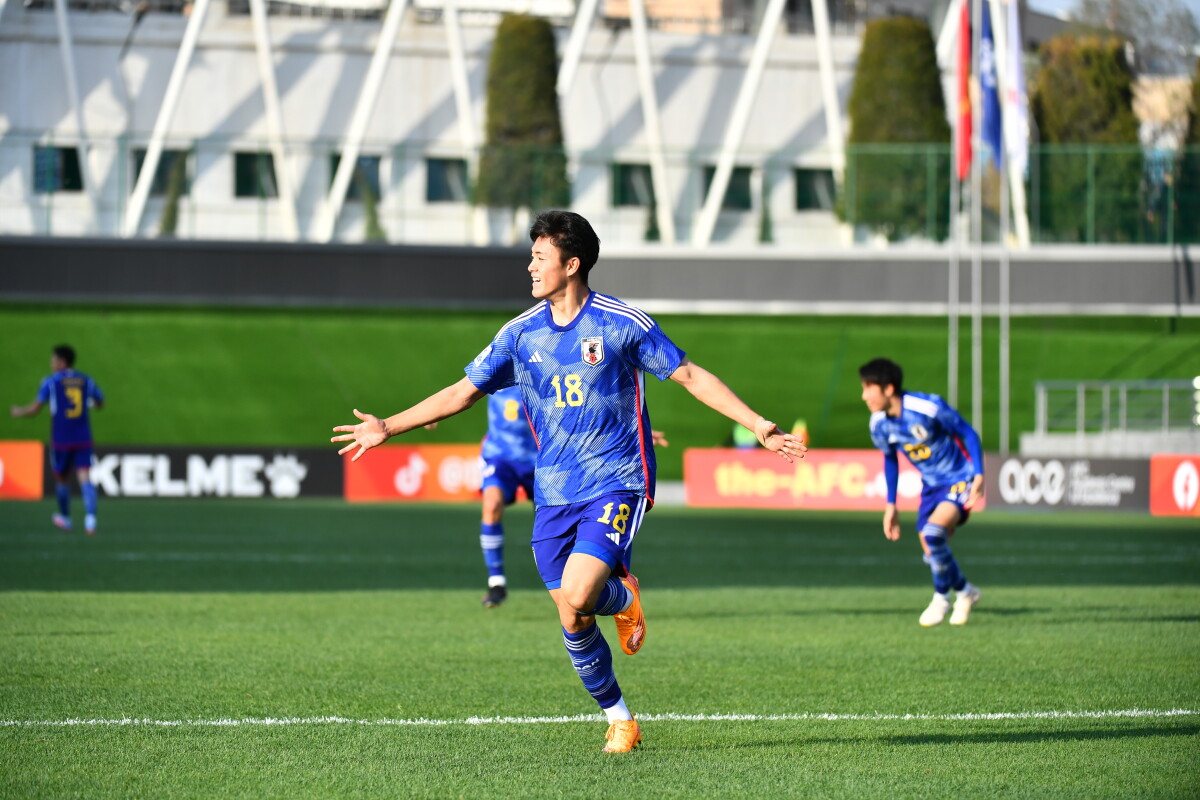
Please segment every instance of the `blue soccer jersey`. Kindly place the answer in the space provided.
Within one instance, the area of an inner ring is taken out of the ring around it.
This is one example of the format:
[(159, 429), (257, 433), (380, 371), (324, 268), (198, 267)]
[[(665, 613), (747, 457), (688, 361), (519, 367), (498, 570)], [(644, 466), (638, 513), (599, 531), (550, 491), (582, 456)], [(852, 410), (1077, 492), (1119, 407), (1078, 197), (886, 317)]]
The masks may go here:
[(920, 473), (925, 485), (940, 486), (971, 479), (977, 474), (983, 474), (983, 460), (980, 441), (977, 434), (958, 412), (937, 395), (914, 392), (903, 392), (899, 417), (890, 417), (883, 411), (875, 412), (870, 419), (870, 432), (874, 445), (885, 453), (886, 458), (893, 460), (900, 449)]
[(503, 326), (489, 346), (464, 371), (478, 389), (491, 393), (509, 386), (519, 385), (538, 445), (534, 502), (538, 507), (564, 505), (592, 499), (608, 492), (629, 491), (653, 498), (656, 465), (649, 416), (645, 400), (644, 374), (648, 372), (663, 381), (679, 367), (685, 355), (647, 314), (612, 297), (592, 292), (575, 318), (564, 327), (554, 323), (549, 302), (544, 300)]
[(37, 401), (49, 405), (52, 419), (51, 443), (54, 447), (62, 449), (92, 447), (92, 437), (89, 414), (90, 404), (103, 402), (103, 393), (92, 379), (85, 374), (69, 369), (57, 372), (44, 379), (38, 390)]
[(533, 466), (537, 457), (538, 447), (523, 406), (521, 390), (516, 385), (499, 390), (490, 395), (488, 401), (488, 430), (482, 446), (481, 457), (486, 461), (503, 461), (515, 464)]

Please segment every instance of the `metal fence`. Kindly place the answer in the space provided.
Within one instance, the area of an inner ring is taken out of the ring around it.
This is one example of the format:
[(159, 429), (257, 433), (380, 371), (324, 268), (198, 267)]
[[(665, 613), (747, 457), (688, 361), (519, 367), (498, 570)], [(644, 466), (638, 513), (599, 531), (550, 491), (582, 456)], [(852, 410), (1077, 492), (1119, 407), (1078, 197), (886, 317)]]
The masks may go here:
[(1168, 433), (1191, 432), (1200, 429), (1200, 377), (1192, 379), (1120, 381), (1040, 381), (1035, 384), (1036, 402), (1036, 434), (1071, 432), (1080, 433), (1142, 432), (1151, 433)]
[[(880, 238), (922, 244), (944, 243), (949, 236), (952, 189), (950, 147), (945, 144), (925, 145), (854, 145), (847, 147), (845, 175), (837, 176), (811, 152), (744, 152), (738, 157), (722, 208), (717, 239), (743, 245), (764, 244), (828, 248), (876, 245)], [(1098, 145), (1044, 145), (1031, 148), (1025, 191), (1031, 244), (1200, 244), (1200, 147), (1174, 151)], [(0, 142), (0, 234), (119, 236), (148, 137), (139, 135), (92, 139), (90, 165), (97, 189), (88, 195), (78, 142), (66, 137), (9, 130)], [(283, 210), (266, 141), (212, 136), (168, 140), (138, 235), (267, 240), (284, 239)], [(364, 142), (359, 161), (365, 178), (351, 185), (336, 241), (362, 241), (381, 228), (394, 243), (423, 243), (422, 236), (453, 244), (472, 243), (474, 188), (471, 174), (478, 155), (434, 142)], [(650, 155), (635, 150), (575, 152), (565, 149), (571, 206), (592, 219), (607, 220), (617, 242), (655, 241), (654, 198), (648, 179)], [(295, 202), (301, 230), (310, 230), (324, 205), (341, 145), (335, 141), (296, 140), (284, 143), (290, 165), (299, 179)], [(697, 222), (716, 160), (713, 151), (675, 150), (666, 154), (675, 226), (683, 238)], [(983, 242), (999, 241), (1001, 176), (988, 162), (982, 184)], [(563, 160), (562, 149), (547, 152), (545, 164)], [(172, 221), (169, 233), (159, 220)]]

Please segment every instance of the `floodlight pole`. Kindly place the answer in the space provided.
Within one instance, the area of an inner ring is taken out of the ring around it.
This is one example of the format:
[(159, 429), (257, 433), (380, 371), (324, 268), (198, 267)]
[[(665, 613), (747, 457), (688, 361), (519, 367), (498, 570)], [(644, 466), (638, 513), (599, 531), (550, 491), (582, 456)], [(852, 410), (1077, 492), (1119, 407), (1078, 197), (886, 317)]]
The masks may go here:
[(408, 0), (390, 0), (389, 5), (374, 53), (346, 135), (345, 146), (340, 155), (332, 186), (324, 206), (317, 238), (324, 242), (330, 241), (333, 237), (348, 188), (357, 164), (362, 142), (375, 107)]
[(211, 0), (196, 0), (183, 37), (143, 162), (130, 200), (125, 222), (124, 236), (131, 237), (137, 233), (161, 155), (165, 139), (181, 94), (184, 81)]
[(581, 0), (578, 6), (558, 74), (556, 90), (560, 100), (560, 105), (570, 91), (580, 62), (586, 41), (596, 14), (598, 0)]
[(835, 180), (840, 189), (844, 181), (845, 161), (845, 148), (840, 105), (834, 71), (830, 26), (827, 5), (827, 0), (811, 0), (817, 47), (819, 72), (831, 166)]
[[(76, 121), (78, 139), (79, 159), (82, 180), (88, 199), (91, 216), (89, 228), (97, 230), (99, 223), (99, 192), (91, 170), (90, 144), (87, 134), (84, 116), (78, 89), (76, 69), (74, 60), (73, 41), (67, 16), (66, 0), (55, 0), (55, 14), (59, 36), (59, 42), (68, 96)], [(0, 4), (0, 16), (4, 7)]]
[(785, 0), (769, 0), (762, 21), (756, 43), (733, 110), (713, 178), (706, 195), (693, 237), (695, 246), (704, 247), (710, 243), (739, 148), (747, 125), (767, 58), (785, 6)]
[(294, 187), (291, 170), (284, 144), (281, 107), (275, 75), (272, 49), (269, 32), (265, 0), (249, 0), (256, 44), (257, 63), (262, 89), (270, 149), (271, 149), (285, 236), (292, 241), (299, 239), (299, 232)]
[(650, 51), (645, 13), (644, 0), (629, 0), (630, 18), (641, 104), (650, 154), (651, 179), (654, 195), (654, 208), (662, 242), (669, 245), (675, 243), (674, 209), (666, 172), (666, 165)]

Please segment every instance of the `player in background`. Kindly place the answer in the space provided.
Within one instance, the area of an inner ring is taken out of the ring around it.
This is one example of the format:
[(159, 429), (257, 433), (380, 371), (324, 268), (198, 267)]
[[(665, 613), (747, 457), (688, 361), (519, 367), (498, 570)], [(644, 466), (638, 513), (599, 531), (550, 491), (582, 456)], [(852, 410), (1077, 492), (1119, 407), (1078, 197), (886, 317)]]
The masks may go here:
[(465, 378), (386, 420), (354, 410), (359, 424), (336, 426), (333, 442), (349, 442), (338, 453), (355, 451), (354, 460), (393, 436), (464, 411), (483, 396), (516, 384), (539, 446), (534, 483), (535, 514), (532, 541), (537, 569), (557, 607), (566, 649), (584, 686), (604, 711), (609, 723), (605, 752), (629, 752), (640, 744), (643, 733), (627, 706), (613, 670), (612, 654), (596, 622), (596, 615), (613, 616), (623, 652), (632, 655), (644, 644), (646, 631), (638, 581), (629, 571), (632, 542), (652, 501), (655, 485), (655, 458), (644, 388), (645, 373), (674, 380), (707, 406), (755, 431), (759, 442), (788, 461), (804, 456), (804, 443), (754, 412), (715, 376), (690, 361), (651, 318), (639, 310), (588, 288), (588, 274), (599, 256), (599, 240), (586, 219), (570, 211), (547, 211), (537, 216), (530, 230), (531, 261), (527, 269), (537, 304), (502, 327), (493, 340), (465, 369)]
[(93, 536), (97, 527), (97, 491), (90, 479), (90, 469), (93, 463), (93, 443), (90, 422), (90, 409), (103, 407), (104, 396), (94, 380), (85, 374), (74, 370), (75, 350), (67, 344), (54, 347), (51, 359), (52, 374), (42, 381), (35, 400), (28, 405), (11, 407), (12, 417), (26, 417), (38, 414), (44, 405), (49, 404), (52, 419), (51, 436), (51, 464), (56, 482), (56, 494), (59, 511), (51, 517), (55, 525), (64, 530), (71, 530), (69, 472), (74, 467), (78, 478), (85, 509), (85, 532)]
[(488, 428), (481, 450), (482, 472), (482, 515), (480, 533), (480, 543), (488, 576), (488, 589), (481, 602), (485, 608), (495, 608), (506, 600), (507, 592), (503, 553), (505, 536), (502, 520), (505, 507), (516, 501), (518, 488), (523, 488), (530, 499), (534, 496), (534, 472), (537, 455), (537, 444), (522, 404), (520, 388), (513, 386), (493, 393), (488, 400)]
[(859, 368), (863, 400), (871, 412), (870, 433), (874, 445), (883, 451), (887, 498), (883, 521), (884, 535), (893, 542), (900, 538), (896, 499), (899, 472), (898, 452), (901, 448), (922, 477), (922, 494), (916, 523), (926, 562), (931, 567), (935, 595), (919, 619), (920, 626), (939, 625), (951, 609), (950, 590), (956, 592), (949, 624), (964, 625), (982, 593), (964, 577), (946, 540), (969, 518), (971, 508), (982, 497), (984, 483), (982, 450), (979, 436), (954, 408), (937, 395), (904, 391), (902, 367), (889, 359), (877, 358)]

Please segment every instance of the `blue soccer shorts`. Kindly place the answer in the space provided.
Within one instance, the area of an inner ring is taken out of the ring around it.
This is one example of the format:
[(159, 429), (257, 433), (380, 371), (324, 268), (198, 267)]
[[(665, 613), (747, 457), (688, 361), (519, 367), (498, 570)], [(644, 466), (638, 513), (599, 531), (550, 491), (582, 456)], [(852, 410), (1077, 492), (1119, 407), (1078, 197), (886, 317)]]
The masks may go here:
[(964, 507), (970, 495), (972, 480), (966, 480), (948, 484), (923, 486), (920, 505), (917, 518), (917, 528), (918, 533), (924, 529), (926, 523), (938, 505), (945, 501), (953, 503), (959, 508), (959, 520), (956, 527), (966, 523), (970, 515), (970, 510)]
[(65, 448), (51, 447), (50, 453), (51, 467), (54, 473), (60, 477), (66, 477), (70, 469), (92, 468), (94, 461), (92, 446), (73, 448)]
[(518, 488), (524, 488), (527, 498), (533, 498), (534, 465), (517, 463), (501, 459), (483, 459), (481, 489), (485, 489), (491, 486), (499, 487), (503, 493), (505, 505), (512, 504), (516, 499)]
[(537, 569), (547, 589), (559, 588), (568, 557), (573, 553), (583, 553), (601, 559), (617, 576), (626, 574), (630, 566), (632, 543), (648, 507), (647, 498), (633, 492), (611, 492), (596, 498), (568, 505), (536, 508), (532, 539), (532, 546)]

